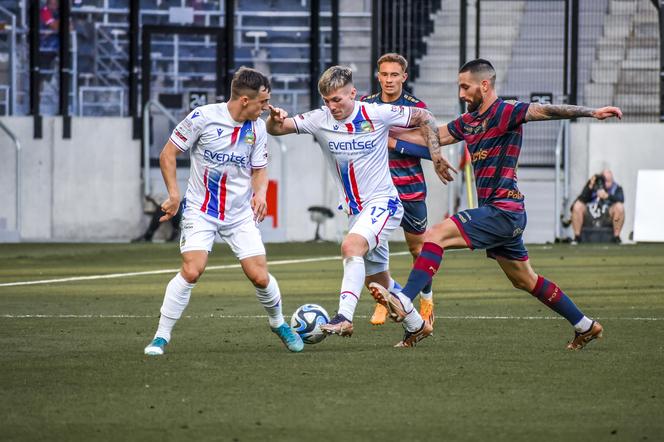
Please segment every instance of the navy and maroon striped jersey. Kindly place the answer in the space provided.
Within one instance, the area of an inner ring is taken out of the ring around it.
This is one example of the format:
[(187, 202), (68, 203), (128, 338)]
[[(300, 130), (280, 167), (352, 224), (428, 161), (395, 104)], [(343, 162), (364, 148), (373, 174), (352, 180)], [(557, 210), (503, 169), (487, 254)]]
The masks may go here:
[[(400, 198), (403, 201), (420, 201), (425, 200), (426, 194), (426, 186), (420, 158), (402, 154), (390, 149), (389, 154), (389, 164), (391, 176)], [(386, 103), (381, 100), (381, 93), (361, 97), (360, 101), (372, 103), (396, 105), (397, 106), (409, 106), (421, 108), (426, 108), (425, 103), (408, 93), (402, 92), (401, 96), (395, 101)]]
[[(515, 212), (523, 212), (525, 209), (523, 196), (518, 189), (516, 169), (522, 144), (522, 124), (526, 122), (525, 119), (529, 104), (520, 102), (504, 101), (498, 98), (483, 115), (476, 112), (464, 114), (447, 125), (450, 134), (459, 141), (466, 141), (468, 150), (470, 154), (474, 170), (479, 206), (491, 205), (500, 209)], [(502, 150), (506, 150), (502, 169), (498, 179), (494, 180)]]

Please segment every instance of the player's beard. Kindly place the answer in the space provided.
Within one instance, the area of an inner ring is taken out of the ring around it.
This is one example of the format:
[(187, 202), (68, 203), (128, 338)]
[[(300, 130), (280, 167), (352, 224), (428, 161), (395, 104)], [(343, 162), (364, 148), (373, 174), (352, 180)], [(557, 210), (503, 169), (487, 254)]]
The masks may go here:
[(476, 98), (469, 102), (467, 102), (467, 112), (471, 113), (474, 112), (480, 108), (483, 102), (481, 95), (480, 97)]

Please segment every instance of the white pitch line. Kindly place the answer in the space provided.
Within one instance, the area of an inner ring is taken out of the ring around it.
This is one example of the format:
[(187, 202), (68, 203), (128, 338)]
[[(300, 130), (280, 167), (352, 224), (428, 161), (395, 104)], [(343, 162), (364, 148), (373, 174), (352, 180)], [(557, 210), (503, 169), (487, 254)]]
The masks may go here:
[[(7, 319), (153, 319), (159, 317), (155, 315), (106, 314), (83, 314), (79, 315), (73, 314), (47, 315), (49, 314), (1, 314), (0, 318)], [(437, 319), (456, 320), (497, 320), (501, 321), (520, 320), (530, 321), (537, 320), (561, 320), (565, 319), (561, 317), (541, 316), (437, 316)], [(209, 315), (184, 315), (183, 318), (190, 319), (266, 319), (268, 315), (233, 315), (211, 314)], [(596, 317), (597, 320), (604, 320), (647, 321), (663, 321), (664, 318), (658, 317)], [(355, 315), (356, 318), (367, 319), (369, 315)]]
[[(126, 277), (152, 275), (178, 272), (180, 269), (165, 269), (159, 270), (136, 272), (119, 273), (100, 275), (96, 275), (73, 277), (43, 280), (0, 283), (0, 287), (21, 286), (80, 281), (121, 278)], [(341, 260), (340, 255), (323, 257), (296, 259), (286, 260), (268, 261), (268, 266), (272, 266), (315, 262), (335, 260)], [(215, 270), (222, 270), (242, 267), (239, 263), (235, 264), (212, 266), (206, 267), (206, 271)], [(396, 256), (409, 254), (408, 251), (391, 253), (391, 256)]]

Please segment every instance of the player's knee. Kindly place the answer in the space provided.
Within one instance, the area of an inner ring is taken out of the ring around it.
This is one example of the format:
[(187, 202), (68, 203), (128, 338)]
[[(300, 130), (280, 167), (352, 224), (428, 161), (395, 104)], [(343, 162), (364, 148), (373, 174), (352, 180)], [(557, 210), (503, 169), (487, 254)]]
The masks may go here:
[(418, 257), (421, 252), (422, 244), (408, 244), (409, 250), (412, 256), (414, 257)]
[(358, 241), (351, 240), (347, 238), (342, 242), (341, 249), (342, 257), (359, 256), (363, 256), (366, 252), (362, 244)]
[(190, 265), (184, 264), (181, 270), (181, 275), (187, 282), (191, 284), (196, 283), (203, 273), (205, 268), (201, 269), (194, 265)]
[(584, 212), (585, 212), (586, 206), (585, 204), (577, 200), (578, 201), (575, 201), (572, 207), (572, 215), (575, 216), (583, 216)]
[(621, 203), (614, 203), (611, 207), (611, 211), (614, 218), (622, 218), (624, 215), (624, 205)]
[(249, 275), (249, 279), (254, 286), (262, 289), (266, 288), (269, 284), (269, 274), (266, 272), (256, 272)]

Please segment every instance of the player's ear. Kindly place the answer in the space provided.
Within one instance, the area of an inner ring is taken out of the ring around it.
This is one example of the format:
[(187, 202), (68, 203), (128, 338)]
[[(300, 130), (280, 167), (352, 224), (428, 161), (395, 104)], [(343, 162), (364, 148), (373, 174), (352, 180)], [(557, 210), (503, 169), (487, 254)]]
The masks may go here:
[(403, 82), (406, 82), (408, 78), (408, 74), (409, 73), (405, 72), (403, 74)]

